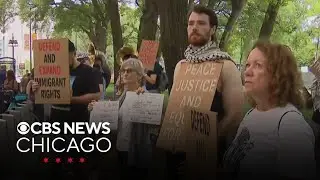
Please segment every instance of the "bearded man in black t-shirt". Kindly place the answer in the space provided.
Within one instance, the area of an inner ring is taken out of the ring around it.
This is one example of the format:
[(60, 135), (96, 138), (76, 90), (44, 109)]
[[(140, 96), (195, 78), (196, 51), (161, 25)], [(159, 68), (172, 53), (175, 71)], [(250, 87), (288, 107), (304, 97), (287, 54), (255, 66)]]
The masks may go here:
[[(72, 96), (71, 99), (71, 104), (65, 104), (53, 105), (51, 110), (50, 119), (51, 123), (56, 122), (60, 122), (61, 125), (65, 122), (71, 123), (72, 122), (89, 122), (89, 113), (87, 107), (90, 102), (94, 100), (99, 100), (100, 98), (99, 80), (100, 78), (93, 68), (85, 64), (79, 62), (76, 58), (76, 49), (73, 43), (69, 39), (69, 56), (70, 78), (70, 88)], [(84, 179), (82, 180), (88, 179), (89, 174), (86, 169), (77, 168), (77, 164), (71, 165), (65, 169), (62, 165), (58, 164), (53, 168), (52, 174), (48, 177), (55, 179), (62, 179), (66, 178), (66, 174), (73, 174), (69, 176), (68, 175), (68, 179), (78, 179), (76, 180)], [(65, 162), (67, 157), (77, 158), (82, 157), (85, 155), (82, 153), (75, 152), (73, 152), (54, 154), (54, 158), (61, 157)], [(60, 150), (64, 148), (67, 149), (70, 142), (67, 141), (70, 137), (65, 135), (66, 141), (67, 142), (57, 141), (55, 147)], [(34, 82), (32, 85), (32, 90), (36, 92), (39, 88), (38, 82)], [(76, 135), (71, 136), (76, 139), (78, 145), (83, 137)], [(64, 136), (60, 134), (58, 137)]]

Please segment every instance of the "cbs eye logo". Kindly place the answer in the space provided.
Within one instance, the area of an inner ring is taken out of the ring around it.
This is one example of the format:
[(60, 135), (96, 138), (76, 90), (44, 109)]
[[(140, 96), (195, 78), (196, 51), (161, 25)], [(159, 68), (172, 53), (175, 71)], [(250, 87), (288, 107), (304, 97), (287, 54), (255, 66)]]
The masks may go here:
[(29, 130), (30, 132), (30, 127), (28, 123), (26, 122), (20, 122), (17, 126), (17, 130), (19, 134), (24, 135), (28, 134)]

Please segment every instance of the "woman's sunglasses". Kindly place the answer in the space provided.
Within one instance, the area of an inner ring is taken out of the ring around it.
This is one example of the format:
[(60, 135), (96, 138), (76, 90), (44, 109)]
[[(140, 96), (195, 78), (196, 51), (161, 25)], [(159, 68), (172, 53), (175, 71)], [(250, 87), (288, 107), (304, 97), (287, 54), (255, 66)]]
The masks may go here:
[(121, 69), (121, 73), (125, 74), (123, 73), (125, 73), (129, 74), (133, 72), (133, 69), (129, 68), (125, 69)]

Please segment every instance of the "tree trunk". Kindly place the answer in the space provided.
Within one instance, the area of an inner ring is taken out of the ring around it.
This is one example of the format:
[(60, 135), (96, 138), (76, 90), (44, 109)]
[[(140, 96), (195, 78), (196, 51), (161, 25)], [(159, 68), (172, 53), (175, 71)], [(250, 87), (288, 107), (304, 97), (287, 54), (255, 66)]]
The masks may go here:
[(240, 60), (242, 65), (245, 61), (246, 63), (246, 60), (252, 47), (253, 47), (253, 39), (249, 36), (245, 37), (244, 37), (242, 49), (241, 59)]
[(156, 2), (156, 0), (145, 0), (144, 6), (143, 9), (143, 13), (140, 19), (139, 33), (138, 36), (137, 50), (139, 51), (142, 40), (156, 40), (157, 25), (158, 19), (158, 10)]
[(106, 35), (107, 37), (106, 33), (101, 33), (98, 38), (98, 36), (93, 37), (95, 38), (90, 39), (94, 45), (96, 49), (96, 50), (100, 51), (104, 53), (106, 53)]
[(157, 0), (158, 4), (160, 17), (160, 21), (161, 41), (162, 52), (164, 59), (169, 82), (169, 91), (170, 93), (173, 82), (173, 76), (175, 67), (177, 63), (182, 59), (184, 59), (184, 52), (187, 45), (187, 20), (188, 4), (188, 0)]
[(159, 49), (157, 55), (157, 57), (161, 57), (162, 55), (162, 42), (160, 38), (159, 40)]
[(265, 15), (265, 17), (262, 25), (260, 30), (259, 37), (259, 41), (268, 41), (270, 38), (273, 31), (273, 29), (277, 16), (282, 1), (281, 0), (277, 0), (276, 2), (273, 1), (269, 3), (267, 11)]
[(319, 56), (319, 49), (320, 41), (320, 37), (318, 37), (317, 40), (316, 48), (316, 52), (315, 59), (317, 60)]
[(107, 17), (107, 14), (102, 6), (103, 5), (102, 1), (100, 4), (97, 0), (92, 0), (93, 9), (92, 16), (92, 17), (94, 21), (92, 23), (91, 29), (90, 28), (89, 33), (91, 33), (94, 35), (90, 39), (94, 45), (96, 50), (106, 53), (107, 43), (107, 30), (109, 21), (109, 17)]
[[(249, 31), (246, 29), (244, 29), (243, 34), (243, 43), (241, 49), (241, 58), (240, 60), (243, 66), (246, 61), (248, 56), (257, 38), (258, 34), (256, 33), (253, 33)], [(249, 14), (248, 13), (249, 18), (248, 18), (247, 22), (251, 22), (255, 21), (255, 17), (252, 15), (255, 13)], [(257, 28), (256, 32), (259, 30)]]
[(230, 40), (231, 33), (235, 24), (236, 24), (237, 19), (239, 18), (242, 11), (247, 1), (248, 0), (232, 0), (232, 11), (231, 15), (228, 19), (227, 26), (226, 24), (225, 29), (221, 39), (220, 42), (219, 46), (221, 50), (226, 51), (227, 51), (228, 44), (229, 38)]
[(95, 32), (91, 34), (90, 33), (89, 38), (94, 45), (96, 49), (97, 50), (102, 51), (100, 52), (106, 53), (106, 48), (107, 46), (106, 41), (107, 35), (107, 31), (101, 24), (97, 24), (95, 27), (95, 29), (91, 31), (93, 31)]
[(108, 2), (106, 5), (107, 10), (109, 14), (111, 26), (113, 43), (114, 59), (114, 81), (115, 83), (118, 76), (120, 67), (121, 66), (117, 63), (117, 59), (116, 55), (119, 49), (122, 48), (123, 44), (122, 30), (120, 20), (119, 8), (117, 0), (108, 0)]
[(189, 0), (188, 6), (189, 12), (190, 13), (191, 12), (195, 5), (195, 4), (194, 0)]

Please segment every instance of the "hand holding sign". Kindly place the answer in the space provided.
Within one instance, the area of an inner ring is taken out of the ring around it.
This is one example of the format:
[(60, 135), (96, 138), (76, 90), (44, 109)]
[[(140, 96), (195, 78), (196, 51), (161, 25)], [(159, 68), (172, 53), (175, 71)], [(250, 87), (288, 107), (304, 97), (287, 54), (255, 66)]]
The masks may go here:
[(136, 91), (137, 94), (140, 95), (138, 94), (142, 94), (146, 91), (141, 87), (139, 87)]
[(32, 83), (32, 91), (35, 92), (39, 89), (40, 86), (39, 86), (38, 82), (34, 81)]
[(93, 103), (92, 110), (90, 114), (90, 122), (97, 122), (95, 123), (102, 122), (109, 122), (110, 124), (110, 126), (109, 126), (111, 130), (117, 130), (118, 126), (118, 121), (119, 105), (119, 101), (100, 101)]
[(88, 111), (92, 111), (94, 106), (94, 104), (98, 101), (92, 100), (91, 103), (88, 104)]

